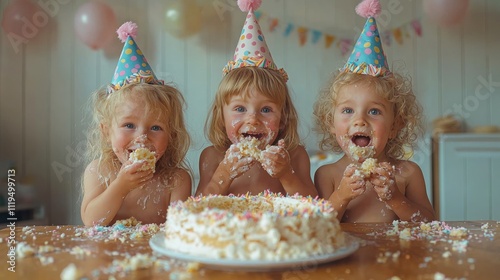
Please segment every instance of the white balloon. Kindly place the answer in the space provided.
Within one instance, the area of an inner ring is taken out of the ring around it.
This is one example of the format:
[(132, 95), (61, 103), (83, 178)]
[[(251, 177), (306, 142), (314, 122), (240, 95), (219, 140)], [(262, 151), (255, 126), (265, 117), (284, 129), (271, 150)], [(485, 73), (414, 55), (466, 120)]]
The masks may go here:
[(197, 4), (195, 0), (176, 0), (167, 6), (164, 14), (165, 16), (165, 24), (166, 30), (174, 36), (180, 38), (184, 38), (192, 35), (198, 32), (201, 28), (201, 8)]

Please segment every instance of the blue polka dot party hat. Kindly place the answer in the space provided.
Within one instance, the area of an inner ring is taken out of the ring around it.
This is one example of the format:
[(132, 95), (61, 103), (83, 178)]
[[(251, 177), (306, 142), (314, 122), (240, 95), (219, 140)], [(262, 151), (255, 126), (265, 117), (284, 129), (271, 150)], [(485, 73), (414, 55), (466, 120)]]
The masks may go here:
[(254, 13), (260, 6), (263, 0), (238, 0), (238, 5), (243, 12), (248, 12), (233, 58), (233, 60), (229, 61), (222, 71), (224, 76), (234, 69), (245, 67), (259, 67), (274, 70), (280, 72), (286, 82), (288, 79), (287, 73), (283, 69), (279, 69), (274, 62), (257, 19)]
[(365, 0), (356, 7), (356, 13), (368, 19), (367, 20), (361, 33), (347, 62), (341, 70), (349, 72), (374, 76), (385, 76), (390, 74), (385, 54), (383, 50), (382, 44), (375, 17), (379, 15), (381, 11), (381, 8), (379, 0)]
[(134, 39), (137, 34), (137, 25), (132, 22), (125, 22), (117, 31), (118, 37), (124, 44), (123, 48), (114, 73), (111, 83), (108, 87), (108, 94), (118, 90), (126, 85), (137, 83), (160, 84), (164, 84), (164, 80), (158, 80), (146, 58), (137, 44)]

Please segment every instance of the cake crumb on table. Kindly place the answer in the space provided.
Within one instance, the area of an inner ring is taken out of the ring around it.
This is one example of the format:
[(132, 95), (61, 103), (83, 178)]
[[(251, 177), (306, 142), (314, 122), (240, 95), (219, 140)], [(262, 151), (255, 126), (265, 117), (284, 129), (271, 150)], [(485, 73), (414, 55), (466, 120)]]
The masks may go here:
[(83, 274), (77, 267), (74, 263), (71, 263), (63, 269), (60, 275), (61, 279), (62, 280), (73, 280), (80, 279), (83, 275)]

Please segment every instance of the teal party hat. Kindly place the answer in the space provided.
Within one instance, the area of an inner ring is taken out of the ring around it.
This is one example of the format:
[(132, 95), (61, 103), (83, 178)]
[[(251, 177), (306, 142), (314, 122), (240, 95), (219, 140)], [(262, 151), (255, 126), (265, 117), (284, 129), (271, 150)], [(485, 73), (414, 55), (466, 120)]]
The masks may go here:
[(380, 4), (378, 0), (365, 0), (356, 6), (356, 12), (367, 19), (361, 34), (358, 39), (350, 56), (347, 62), (341, 70), (349, 72), (374, 76), (384, 76), (390, 73), (387, 63), (387, 59), (383, 50), (382, 44), (375, 17), (380, 14), (381, 8)]
[(146, 58), (137, 44), (134, 39), (137, 33), (137, 25), (132, 22), (125, 22), (117, 31), (118, 37), (124, 44), (123, 48), (110, 85), (108, 87), (108, 93), (111, 93), (119, 89), (128, 84), (138, 83), (159, 84), (164, 84), (164, 80), (158, 80)]

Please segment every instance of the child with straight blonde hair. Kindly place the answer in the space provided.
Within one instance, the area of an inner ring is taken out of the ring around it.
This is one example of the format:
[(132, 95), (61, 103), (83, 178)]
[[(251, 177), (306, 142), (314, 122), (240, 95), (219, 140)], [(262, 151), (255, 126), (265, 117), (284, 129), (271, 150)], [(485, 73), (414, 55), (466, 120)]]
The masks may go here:
[[(184, 159), (190, 144), (190, 137), (185, 127), (183, 115), (184, 99), (179, 91), (157, 79), (132, 37), (136, 26), (131, 23), (126, 23), (118, 30), (126, 33), (126, 43), (112, 83), (107, 89), (103, 88), (93, 93), (92, 104), (93, 119), (89, 129), (87, 157), (89, 163), (83, 177), (83, 200), (81, 206), (81, 216), (85, 225), (109, 225), (118, 220), (134, 217), (139, 221), (145, 223), (165, 223), (167, 209), (170, 203), (177, 200), (184, 200), (191, 195), (191, 180), (189, 168)], [(137, 71), (128, 72), (123, 68), (126, 63)]]
[(405, 148), (411, 148), (415, 143), (422, 128), (421, 120), (422, 110), (413, 93), (410, 80), (389, 70), (383, 50), (374, 16), (380, 12), (380, 5), (377, 0), (366, 0), (356, 8), (357, 12), (368, 18), (362, 33), (347, 63), (332, 80), (329, 88), (322, 93), (315, 104), (314, 112), (318, 126), (323, 136), (320, 144), (320, 148), (344, 153), (343, 157), (335, 163), (325, 165), (317, 169), (314, 180), (319, 196), (329, 200), (337, 211), (338, 219), (344, 222), (388, 222), (398, 219), (408, 221), (429, 221), (435, 218), (433, 209), (427, 196), (424, 178), (419, 166), (405, 158)]
[(224, 77), (219, 86), (205, 126), (207, 137), (213, 145), (205, 149), (200, 156), (200, 180), (196, 194), (257, 194), (266, 190), (277, 193), (309, 195), (316, 196), (317, 192), (310, 177), (310, 165), (309, 158), (304, 148), (300, 143), (297, 127), (297, 113), (293, 105), (286, 83), (288, 78), (284, 70), (276, 67), (270, 54), (253, 11), (257, 9), (257, 1), (243, 4), (239, 1), (240, 8), (248, 13), (241, 38), (232, 61), (224, 68)]

